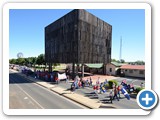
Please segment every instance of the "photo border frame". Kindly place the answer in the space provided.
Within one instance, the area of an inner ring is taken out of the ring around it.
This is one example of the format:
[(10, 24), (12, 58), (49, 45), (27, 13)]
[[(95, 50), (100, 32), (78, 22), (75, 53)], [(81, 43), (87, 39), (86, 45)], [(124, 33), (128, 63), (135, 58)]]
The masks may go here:
[(147, 115), (152, 111), (146, 111), (142, 109), (75, 109), (24, 109), (9, 109), (9, 10), (12, 9), (144, 9), (145, 11), (145, 89), (151, 89), (151, 6), (147, 3), (108, 3), (105, 2), (101, 3), (8, 3), (4, 4), (3, 9), (3, 112), (7, 115)]

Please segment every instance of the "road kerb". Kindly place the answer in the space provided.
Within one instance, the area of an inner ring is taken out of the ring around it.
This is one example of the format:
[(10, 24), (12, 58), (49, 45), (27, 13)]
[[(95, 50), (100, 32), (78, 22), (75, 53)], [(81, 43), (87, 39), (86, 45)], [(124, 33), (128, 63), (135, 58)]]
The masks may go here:
[(65, 97), (74, 101), (87, 107), (93, 109), (98, 109), (100, 107), (101, 103), (96, 103), (96, 101), (90, 99), (81, 95), (68, 91), (65, 91), (64, 89), (57, 87), (53, 88), (51, 90)]
[[(97, 106), (97, 104), (94, 100), (94, 102), (92, 101), (91, 103), (91, 100), (87, 101), (89, 100), (86, 100), (90, 98), (86, 98), (85, 96), (85, 98), (79, 95), (74, 94), (76, 93), (73, 94), (69, 91), (65, 91), (65, 90), (59, 87), (55, 86), (53, 86), (50, 88), (48, 84), (43, 81), (38, 82), (34, 80), (33, 79), (35, 78), (26, 77), (31, 81), (32, 81), (41, 86), (49, 89), (54, 92), (56, 92), (56, 93), (61, 95), (76, 102), (85, 106), (92, 109), (96, 109), (99, 108), (100, 104), (99, 102)], [(25, 77), (25, 75), (21, 74), (18, 75)], [(77, 99), (78, 98), (80, 99)]]
[[(36, 79), (29, 77), (27, 77), (29, 80), (35, 82), (35, 83), (40, 85), (41, 86), (51, 90), (52, 91), (53, 91), (63, 96), (76, 102), (89, 108), (93, 109), (97, 109), (103, 104), (101, 103), (97, 103), (97, 102), (93, 100), (78, 94), (70, 92), (71, 91), (67, 91), (64, 89), (55, 85), (50, 85), (50, 84), (43, 81), (39, 80), (36, 81)], [(20, 73), (18, 74), (21, 76), (26, 77), (26, 76)], [(112, 105), (108, 105), (113, 107), (115, 106)]]

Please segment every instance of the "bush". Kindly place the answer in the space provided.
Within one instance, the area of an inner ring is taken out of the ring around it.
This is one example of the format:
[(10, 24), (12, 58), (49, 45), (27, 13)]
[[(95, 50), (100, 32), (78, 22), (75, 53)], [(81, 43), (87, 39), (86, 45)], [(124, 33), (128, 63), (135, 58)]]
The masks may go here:
[(142, 90), (145, 88), (137, 87), (135, 90), (135, 91), (137, 94)]
[(113, 82), (117, 87), (118, 83), (116, 80), (109, 80), (108, 82), (110, 90), (111, 89), (113, 89)]
[(104, 87), (106, 88), (104, 89), (110, 89), (110, 87), (108, 83), (103, 86)]

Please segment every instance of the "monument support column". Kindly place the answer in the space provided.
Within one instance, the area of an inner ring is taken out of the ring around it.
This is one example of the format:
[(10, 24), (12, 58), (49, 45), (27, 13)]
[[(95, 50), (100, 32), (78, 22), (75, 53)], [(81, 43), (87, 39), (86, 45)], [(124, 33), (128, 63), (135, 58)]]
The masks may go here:
[(103, 63), (103, 74), (106, 75), (106, 65), (107, 64)]
[(79, 65), (80, 64), (77, 64), (76, 69), (76, 75), (78, 75)]
[(52, 61), (50, 64), (50, 72), (52, 72)]
[(83, 62), (81, 67), (82, 79), (84, 76), (84, 66)]
[(75, 73), (75, 63), (73, 61), (72, 66), (72, 78), (74, 81)]
[(52, 64), (48, 63), (49, 67), (48, 69), (49, 73), (51, 69), (50, 67), (52, 67), (50, 65)]

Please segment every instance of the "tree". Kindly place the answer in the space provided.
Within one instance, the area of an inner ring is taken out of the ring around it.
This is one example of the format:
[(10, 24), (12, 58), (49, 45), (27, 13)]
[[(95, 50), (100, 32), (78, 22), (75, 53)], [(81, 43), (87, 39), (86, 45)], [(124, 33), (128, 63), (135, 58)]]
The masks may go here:
[(37, 57), (32, 57), (32, 64), (35, 66), (37, 59)]
[(16, 59), (10, 59), (9, 62), (11, 64), (16, 64)]
[(40, 54), (37, 58), (36, 62), (38, 65), (42, 65), (43, 64), (44, 66), (45, 62), (45, 59), (44, 54)]
[(125, 63), (125, 60), (123, 59), (120, 60), (121, 63)]
[(110, 61), (120, 63), (125, 63), (125, 60), (123, 59), (119, 60), (113, 59)]
[(115, 59), (111, 59), (112, 62), (117, 62), (117, 60)]
[(27, 66), (29, 62), (28, 58), (23, 58), (25, 59), (25, 63), (23, 63)]
[(16, 62), (16, 64), (23, 65), (25, 64), (25, 59), (23, 58), (18, 58)]
[(32, 67), (33, 63), (35, 66), (37, 59), (36, 57), (28, 57), (27, 60), (27, 64), (30, 64)]
[(135, 63), (135, 64), (140, 65), (145, 65), (145, 62), (140, 60), (137, 60)]

